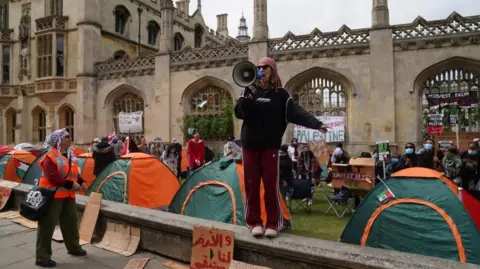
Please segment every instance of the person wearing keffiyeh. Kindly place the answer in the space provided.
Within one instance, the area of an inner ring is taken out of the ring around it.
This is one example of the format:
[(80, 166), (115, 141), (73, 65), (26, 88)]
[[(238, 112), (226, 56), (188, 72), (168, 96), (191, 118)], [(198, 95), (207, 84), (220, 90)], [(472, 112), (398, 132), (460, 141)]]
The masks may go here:
[(36, 258), (35, 265), (42, 267), (54, 267), (57, 263), (51, 259), (52, 253), (51, 243), (55, 227), (59, 222), (65, 244), (69, 254), (73, 256), (86, 256), (86, 251), (82, 249), (79, 243), (79, 238), (77, 208), (75, 200), (75, 191), (87, 192), (88, 187), (84, 180), (80, 177), (80, 172), (74, 156), (73, 151), (69, 150), (71, 143), (70, 136), (66, 129), (61, 129), (55, 131), (47, 137), (45, 144), (49, 146), (49, 150), (39, 162), (39, 165), (42, 169), (42, 176), (37, 184), (43, 188), (56, 188), (54, 198), (45, 216), (38, 221), (36, 249)]

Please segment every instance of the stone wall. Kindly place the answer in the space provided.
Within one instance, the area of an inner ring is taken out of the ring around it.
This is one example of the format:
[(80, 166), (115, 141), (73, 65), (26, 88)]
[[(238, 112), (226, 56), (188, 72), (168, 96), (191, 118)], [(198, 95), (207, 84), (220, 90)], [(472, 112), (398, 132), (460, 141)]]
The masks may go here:
[[(102, 201), (100, 214), (95, 231), (94, 242), (100, 240), (104, 233), (107, 221), (125, 224), (140, 228), (141, 232), (140, 248), (149, 251), (160, 254), (166, 257), (188, 263), (191, 256), (192, 234), (194, 225), (230, 230), (235, 232), (235, 240), (234, 259), (240, 261), (271, 268), (306, 269), (358, 269), (362, 268), (381, 269), (441, 269), (445, 268), (466, 269), (480, 268), (476, 265), (460, 263), (442, 259), (398, 252), (351, 245), (291, 235), (282, 233), (278, 238), (271, 240), (253, 238), (245, 227), (221, 223), (194, 218), (106, 201)], [(21, 200), (32, 186), (21, 184), (15, 188), (7, 206), (11, 208), (18, 208)], [(82, 213), (87, 201), (87, 197), (77, 196), (78, 211)]]

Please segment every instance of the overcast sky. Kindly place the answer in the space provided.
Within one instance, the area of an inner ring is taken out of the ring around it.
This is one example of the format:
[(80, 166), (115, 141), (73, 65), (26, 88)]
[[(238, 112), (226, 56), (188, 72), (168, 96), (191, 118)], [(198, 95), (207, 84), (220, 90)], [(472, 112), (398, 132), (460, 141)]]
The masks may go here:
[[(268, 18), (270, 37), (282, 37), (289, 31), (297, 35), (310, 33), (315, 27), (324, 32), (336, 31), (344, 24), (352, 29), (367, 28), (371, 26), (371, 16), (372, 0), (268, 0)], [(480, 0), (390, 0), (389, 3), (391, 24), (399, 24), (412, 22), (419, 15), (428, 20), (444, 19), (454, 11), (464, 16), (480, 15)], [(217, 29), (216, 14), (229, 13), (228, 22), (229, 34), (235, 37), (238, 32), (239, 20), (243, 10), (246, 18), (250, 36), (252, 35), (253, 21), (253, 0), (202, 0), (202, 12), (206, 23), (210, 28)], [(190, 9), (192, 15), (197, 6), (197, 0), (190, 0)]]

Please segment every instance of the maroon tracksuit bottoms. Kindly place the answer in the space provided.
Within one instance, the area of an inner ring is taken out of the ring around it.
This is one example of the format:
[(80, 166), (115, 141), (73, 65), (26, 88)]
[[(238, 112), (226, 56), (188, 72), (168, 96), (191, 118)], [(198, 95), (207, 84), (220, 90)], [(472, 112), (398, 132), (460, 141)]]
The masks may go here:
[(263, 222), (261, 216), (260, 185), (262, 179), (265, 192), (264, 198), (267, 218), (266, 228), (274, 229), (279, 232), (283, 227), (283, 217), (279, 187), (279, 150), (273, 149), (264, 149), (260, 150), (254, 149), (243, 149), (243, 163), (246, 199), (245, 206), (245, 221), (248, 228), (253, 228), (257, 226), (263, 226)]

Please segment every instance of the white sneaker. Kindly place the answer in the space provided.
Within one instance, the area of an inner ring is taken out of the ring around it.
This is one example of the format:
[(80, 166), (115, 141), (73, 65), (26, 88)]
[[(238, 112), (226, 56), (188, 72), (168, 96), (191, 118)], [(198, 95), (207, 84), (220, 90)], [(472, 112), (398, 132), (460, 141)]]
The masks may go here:
[(251, 234), (255, 237), (263, 236), (264, 235), (264, 231), (263, 227), (259, 226), (254, 227), (251, 231)]
[(277, 237), (278, 233), (277, 231), (272, 229), (268, 228), (265, 233), (265, 236), (270, 238), (274, 238)]

